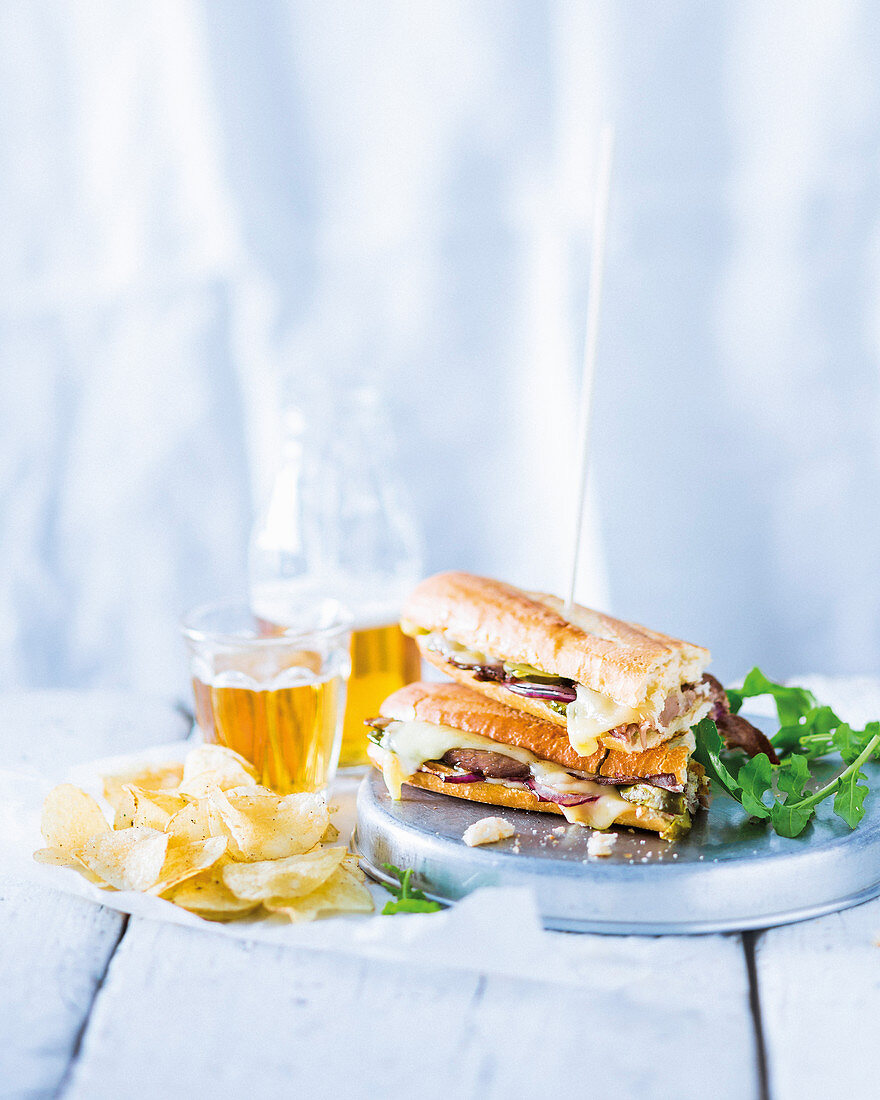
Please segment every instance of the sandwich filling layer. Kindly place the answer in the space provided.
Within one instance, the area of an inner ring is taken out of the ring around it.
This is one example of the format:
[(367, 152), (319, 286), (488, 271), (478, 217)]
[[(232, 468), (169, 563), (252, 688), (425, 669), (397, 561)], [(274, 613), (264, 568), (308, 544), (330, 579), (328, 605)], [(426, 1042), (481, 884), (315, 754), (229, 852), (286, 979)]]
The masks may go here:
[(549, 718), (558, 722), (560, 717), (564, 718), (570, 744), (580, 756), (590, 756), (597, 750), (599, 743), (622, 752), (638, 752), (662, 743), (688, 730), (709, 713), (713, 706), (709, 682), (704, 679), (695, 684), (682, 684), (665, 695), (661, 702), (647, 701), (640, 707), (632, 707), (579, 683), (549, 674), (533, 666), (508, 662), (494, 655), (466, 647), (443, 630), (420, 633), (419, 642), (430, 652), (437, 655), (452, 668), (470, 673), (475, 682), (495, 682), (512, 692), (511, 705), (516, 705), (515, 696), (526, 697), (547, 708)]
[[(527, 749), (433, 722), (379, 718), (370, 723), (371, 757), (381, 769), (391, 798), (401, 799), (401, 785), (420, 772), (428, 772), (442, 779), (452, 795), (459, 784), (482, 783), (531, 792), (539, 802), (551, 803), (571, 822), (605, 830), (638, 804), (670, 816), (670, 830), (676, 834), (690, 827), (689, 813), (698, 808), (701, 786), (698, 772), (685, 766), (680, 774), (634, 777), (632, 783), (575, 771), (540, 757)], [(689, 755), (694, 742), (685, 743)]]

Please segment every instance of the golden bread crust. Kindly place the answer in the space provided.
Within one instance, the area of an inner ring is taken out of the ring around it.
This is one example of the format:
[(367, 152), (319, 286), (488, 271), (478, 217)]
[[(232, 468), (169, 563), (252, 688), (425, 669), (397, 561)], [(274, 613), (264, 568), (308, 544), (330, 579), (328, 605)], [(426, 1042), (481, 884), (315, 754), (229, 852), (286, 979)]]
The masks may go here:
[[(401, 721), (417, 720), (445, 726), (486, 737), (502, 745), (507, 744), (527, 749), (539, 757), (579, 772), (624, 780), (662, 774), (674, 774), (682, 785), (686, 782), (689, 748), (681, 742), (669, 742), (638, 753), (627, 753), (601, 748), (589, 757), (581, 757), (571, 746), (564, 726), (555, 725), (524, 711), (506, 706), (495, 698), (453, 682), (436, 683), (416, 682), (399, 689), (385, 700), (380, 709), (381, 716)], [(495, 687), (509, 696), (510, 692), (496, 684), (481, 684), (480, 688)]]
[[(601, 749), (589, 757), (581, 757), (571, 746), (564, 726), (555, 725), (528, 712), (506, 706), (495, 698), (456, 683), (437, 683), (419, 682), (407, 685), (388, 697), (380, 708), (381, 715), (403, 721), (414, 719), (437, 725), (443, 725), (530, 750), (537, 756), (570, 768), (595, 774), (606, 755), (606, 750)], [(511, 693), (498, 685), (479, 685), (500, 688), (508, 697)]]
[(532, 665), (548, 674), (563, 677), (585, 685), (625, 705), (636, 707), (648, 701), (659, 711), (667, 693), (683, 683), (698, 682), (711, 655), (705, 649), (634, 624), (576, 605), (567, 619), (562, 613), (562, 603), (557, 597), (525, 591), (499, 581), (461, 572), (447, 572), (430, 577), (417, 586), (406, 602), (402, 616), (405, 629), (413, 627), (428, 631), (448, 631), (449, 637), (468, 648), (512, 662)]
[(617, 779), (622, 783), (633, 778), (644, 778), (657, 775), (668, 774), (674, 775), (679, 783), (683, 785), (687, 782), (688, 767), (691, 754), (689, 747), (680, 741), (673, 742), (667, 741), (653, 748), (637, 753), (627, 753), (616, 751), (609, 751), (602, 762), (598, 774), (604, 777)]

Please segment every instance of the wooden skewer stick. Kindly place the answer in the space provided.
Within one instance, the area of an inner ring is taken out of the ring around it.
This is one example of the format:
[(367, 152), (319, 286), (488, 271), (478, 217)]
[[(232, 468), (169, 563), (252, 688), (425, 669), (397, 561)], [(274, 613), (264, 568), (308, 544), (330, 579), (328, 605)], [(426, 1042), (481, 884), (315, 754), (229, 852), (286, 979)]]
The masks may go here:
[(593, 233), (583, 372), (581, 384), (578, 425), (579, 479), (569, 587), (564, 610), (567, 616), (573, 607), (580, 552), (588, 474), (591, 413), (603, 275), (606, 233), (614, 140), (614, 127), (606, 124), (601, 131), (597, 180), (593, 216)]

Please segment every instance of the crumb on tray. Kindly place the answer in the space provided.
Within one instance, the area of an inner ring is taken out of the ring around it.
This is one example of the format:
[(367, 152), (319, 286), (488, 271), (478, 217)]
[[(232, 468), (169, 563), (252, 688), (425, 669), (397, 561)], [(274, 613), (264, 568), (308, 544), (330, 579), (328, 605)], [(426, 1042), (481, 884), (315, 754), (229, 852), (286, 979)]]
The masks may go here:
[(587, 851), (589, 856), (594, 857), (607, 857), (611, 855), (613, 848), (617, 841), (617, 834), (594, 831), (590, 836), (587, 843)]
[(467, 845), (472, 846), (493, 843), (512, 836), (516, 833), (512, 824), (502, 817), (486, 817), (475, 822), (466, 829), (462, 838)]

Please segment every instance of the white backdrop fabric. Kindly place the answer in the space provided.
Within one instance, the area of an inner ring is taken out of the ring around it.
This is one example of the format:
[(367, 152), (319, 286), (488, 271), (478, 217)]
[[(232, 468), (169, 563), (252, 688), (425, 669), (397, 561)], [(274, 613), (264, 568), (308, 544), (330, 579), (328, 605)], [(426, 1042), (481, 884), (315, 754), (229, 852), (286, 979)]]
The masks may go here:
[(341, 386), (366, 377), (382, 390), (396, 426), (400, 469), (426, 540), (428, 569), (464, 567), (559, 590), (565, 582), (575, 477), (571, 468), (598, 129), (609, 118), (618, 132), (595, 403), (590, 517), (578, 595), (622, 615), (711, 646), (720, 675), (740, 675), (756, 661), (777, 676), (874, 670), (880, 657), (880, 429), (877, 361), (880, 315), (880, 40), (869, 0), (602, 2), (350, 0), (156, 0), (152, 3), (4, 0), (0, 23), (0, 688), (118, 686), (151, 691), (184, 690), (184, 658), (174, 627), (180, 611), (203, 599), (244, 591), (247, 532), (271, 481), (280, 405), (306, 377)]

